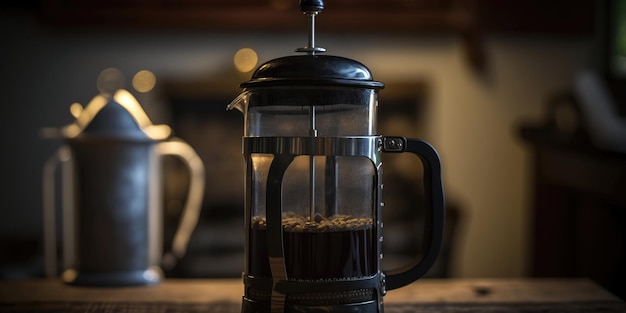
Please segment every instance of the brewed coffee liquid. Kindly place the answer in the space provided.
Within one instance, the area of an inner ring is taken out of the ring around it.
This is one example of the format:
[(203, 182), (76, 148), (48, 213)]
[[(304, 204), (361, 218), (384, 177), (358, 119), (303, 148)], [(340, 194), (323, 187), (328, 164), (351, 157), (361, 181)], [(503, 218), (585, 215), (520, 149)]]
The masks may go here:
[[(284, 217), (282, 221), (285, 261), (286, 269), (288, 278), (309, 280), (339, 278), (362, 277), (374, 275), (376, 271), (376, 253), (373, 237), (373, 223), (371, 218), (352, 218), (348, 216), (335, 216), (329, 219), (317, 218), (313, 221), (302, 217)], [(267, 231), (265, 218), (254, 217), (251, 226), (249, 275), (259, 277), (271, 277), (267, 249)]]

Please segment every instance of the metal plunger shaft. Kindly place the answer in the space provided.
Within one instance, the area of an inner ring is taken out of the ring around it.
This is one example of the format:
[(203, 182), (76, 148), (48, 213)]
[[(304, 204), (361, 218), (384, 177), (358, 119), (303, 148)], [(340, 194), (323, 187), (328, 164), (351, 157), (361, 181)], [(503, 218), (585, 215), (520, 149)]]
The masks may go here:
[[(298, 48), (296, 52), (305, 52), (313, 56), (317, 52), (326, 52), (325, 48), (315, 46), (315, 17), (323, 10), (324, 6), (323, 1), (319, 0), (301, 0), (300, 3), (301, 11), (309, 17), (308, 40), (308, 45), (302, 48)], [(313, 221), (315, 214), (315, 186), (316, 182), (315, 175), (316, 169), (315, 158), (312, 154), (309, 158), (309, 172), (310, 178), (309, 182), (310, 186), (309, 192), (310, 220)], [(317, 137), (318, 135), (315, 123), (316, 123), (316, 109), (314, 104), (310, 106), (309, 117), (309, 137)]]
[(327, 50), (322, 47), (315, 47), (315, 19), (318, 14), (323, 10), (324, 6), (323, 1), (319, 0), (317, 1), (305, 0), (301, 0), (300, 3), (301, 11), (309, 17), (308, 40), (308, 45), (302, 48), (298, 48), (295, 52), (305, 52), (313, 55), (317, 52), (324, 52)]
[[(315, 214), (315, 159), (314, 155), (310, 155), (309, 159), (310, 183), (309, 197), (310, 215), (310, 220), (313, 221)], [(317, 137), (318, 135), (315, 122), (316, 122), (316, 109), (314, 105), (310, 105), (309, 120), (310, 125), (309, 134), (310, 137)]]

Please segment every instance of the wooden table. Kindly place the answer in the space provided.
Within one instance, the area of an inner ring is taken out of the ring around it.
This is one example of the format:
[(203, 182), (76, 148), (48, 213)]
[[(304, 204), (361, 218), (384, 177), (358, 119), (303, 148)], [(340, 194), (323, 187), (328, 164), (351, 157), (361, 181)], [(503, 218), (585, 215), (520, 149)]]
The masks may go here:
[[(626, 304), (616, 297), (589, 280), (581, 279), (424, 279), (405, 287), (390, 291), (385, 298), (385, 313), (404, 312), (502, 312), (506, 313), (521, 312), (597, 312), (626, 312)], [(163, 313), (191, 312), (233, 313), (240, 312), (241, 297), (243, 293), (243, 284), (239, 279), (217, 280), (167, 280), (155, 286), (140, 287), (104, 288), (67, 286), (56, 280), (44, 280), (0, 282), (0, 312), (62, 312), (66, 313), (83, 312), (139, 313), (150, 312)]]

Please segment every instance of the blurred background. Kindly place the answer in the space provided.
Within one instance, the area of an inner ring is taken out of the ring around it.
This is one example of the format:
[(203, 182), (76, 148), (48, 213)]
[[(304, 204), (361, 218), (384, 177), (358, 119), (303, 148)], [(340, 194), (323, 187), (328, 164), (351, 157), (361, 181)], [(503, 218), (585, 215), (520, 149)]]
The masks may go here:
[[(441, 155), (449, 215), (446, 246), (436, 277), (501, 277), (558, 276), (591, 278), (621, 297), (626, 297), (626, 153), (626, 60), (626, 1), (512, 1), (476, 0), (436, 1), (414, 0), (374, 1), (326, 0), (326, 9), (318, 18), (317, 44), (326, 48), (329, 54), (356, 59), (369, 67), (376, 79), (387, 84), (380, 94), (381, 133), (423, 138), (435, 146)], [(153, 121), (170, 125), (176, 135), (191, 144), (205, 163), (207, 182), (200, 223), (194, 232), (187, 256), (167, 274), (173, 277), (239, 277), (241, 272), (243, 160), (241, 156), (242, 115), (225, 108), (240, 92), (239, 83), (249, 79), (253, 68), (268, 60), (287, 55), (306, 44), (306, 22), (295, 0), (239, 1), (89, 1), (32, 0), (6, 2), (0, 11), (0, 61), (2, 101), (0, 129), (3, 145), (0, 162), (0, 279), (19, 279), (43, 276), (42, 172), (44, 163), (63, 143), (41, 137), (42, 128), (64, 126), (75, 120), (69, 110), (71, 103), (87, 104), (98, 92), (96, 80), (104, 71), (124, 78), (124, 86), (137, 98)], [(178, 220), (186, 187), (175, 160), (166, 162), (164, 205), (166, 245)], [(146, 89), (132, 83), (140, 71), (148, 71), (157, 79)], [(244, 60), (243, 66), (234, 55), (243, 50)]]

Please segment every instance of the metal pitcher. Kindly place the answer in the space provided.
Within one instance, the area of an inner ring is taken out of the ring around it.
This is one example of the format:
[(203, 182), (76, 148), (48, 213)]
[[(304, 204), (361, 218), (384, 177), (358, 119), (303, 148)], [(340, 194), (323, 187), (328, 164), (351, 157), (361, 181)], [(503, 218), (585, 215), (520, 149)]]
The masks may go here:
[[(55, 278), (57, 269), (55, 187), (55, 172), (60, 164), (61, 171), (62, 203), (63, 279), (66, 283), (80, 285), (115, 286), (153, 284), (159, 282), (163, 276), (161, 268), (162, 260), (180, 258), (185, 252), (187, 244), (197, 222), (201, 206), (205, 181), (204, 165), (193, 148), (181, 140), (170, 138), (171, 130), (167, 125), (153, 125), (139, 103), (127, 90), (119, 89), (112, 96), (98, 95), (79, 113), (74, 123), (57, 130), (57, 137), (63, 139), (65, 144), (50, 157), (44, 167), (44, 236), (47, 276)], [(185, 207), (170, 251), (163, 254), (162, 170), (160, 160), (165, 154), (179, 157), (188, 168), (191, 180)]]

